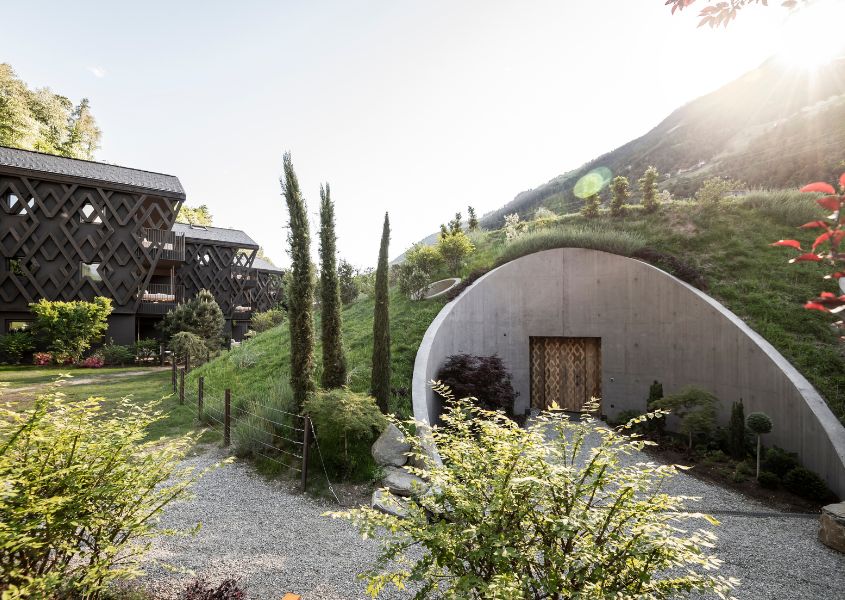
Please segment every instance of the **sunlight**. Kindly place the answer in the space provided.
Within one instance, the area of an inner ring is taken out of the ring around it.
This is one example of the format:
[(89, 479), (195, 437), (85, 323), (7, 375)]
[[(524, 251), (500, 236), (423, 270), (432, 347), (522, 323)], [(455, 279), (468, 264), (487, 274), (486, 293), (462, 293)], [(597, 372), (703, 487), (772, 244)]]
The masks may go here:
[(845, 50), (845, 38), (841, 37), (839, 26), (845, 19), (845, 4), (839, 0), (821, 0), (790, 15), (784, 23), (779, 57), (784, 61), (794, 66), (811, 69), (820, 67), (841, 56)]

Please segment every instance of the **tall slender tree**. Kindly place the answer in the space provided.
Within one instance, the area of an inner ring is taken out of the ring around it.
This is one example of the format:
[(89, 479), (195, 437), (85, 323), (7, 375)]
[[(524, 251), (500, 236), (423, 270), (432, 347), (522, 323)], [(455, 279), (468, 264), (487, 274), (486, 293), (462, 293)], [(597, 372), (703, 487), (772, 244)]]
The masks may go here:
[(320, 192), (321, 202), (320, 215), (321, 223), (320, 236), (321, 308), (322, 312), (321, 323), (321, 335), (323, 358), (322, 387), (328, 389), (341, 387), (346, 383), (347, 369), (346, 359), (343, 348), (342, 335), (341, 294), (337, 269), (334, 205), (331, 199), (329, 183), (321, 187)]
[(285, 152), (283, 159), (283, 176), (281, 180), (282, 189), (289, 213), (288, 250), (291, 260), (289, 287), (287, 294), (291, 349), (290, 380), (298, 410), (300, 410), (308, 394), (314, 390), (313, 372), (314, 328), (312, 311), (314, 296), (314, 274), (310, 254), (310, 235), (306, 207), (293, 166), (290, 152)]
[(638, 179), (642, 194), (642, 199), (641, 203), (645, 211), (651, 213), (656, 212), (659, 207), (659, 201), (657, 196), (658, 192), (658, 185), (657, 183), (659, 175), (658, 170), (654, 166), (650, 166), (644, 173), (642, 178)]
[(618, 176), (613, 179), (611, 190), (612, 198), (610, 206), (612, 216), (617, 217), (621, 217), (625, 215), (626, 211), (626, 204), (630, 196), (630, 185), (627, 177), (622, 176)]
[(479, 222), (474, 207), (470, 206), (468, 208), (468, 229), (473, 232), (479, 228)]
[(375, 290), (374, 326), (373, 331), (374, 337), (373, 346), (371, 386), (373, 395), (383, 413), (388, 413), (388, 403), (391, 393), (391, 364), (388, 277), (388, 251), (390, 235), (389, 216), (386, 212), (376, 274)]

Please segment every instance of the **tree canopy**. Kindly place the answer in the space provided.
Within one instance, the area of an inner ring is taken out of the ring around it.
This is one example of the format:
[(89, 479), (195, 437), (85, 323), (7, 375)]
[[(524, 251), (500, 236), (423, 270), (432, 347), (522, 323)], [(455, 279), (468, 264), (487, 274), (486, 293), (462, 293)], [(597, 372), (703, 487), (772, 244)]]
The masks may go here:
[(93, 159), (101, 138), (101, 132), (91, 111), (88, 99), (84, 97), (76, 106), (67, 97), (54, 93), (47, 87), (31, 90), (17, 75), (8, 63), (0, 63), (0, 145), (87, 160)]
[(176, 219), (177, 222), (187, 224), (208, 227), (213, 225), (213, 217), (207, 205), (203, 204), (193, 207), (183, 204), (180, 209)]
[[(721, 0), (701, 9), (699, 14), (700, 18), (699, 27), (706, 25), (712, 28), (719, 26), (726, 26), (735, 19), (739, 10), (747, 5), (758, 4), (768, 7), (768, 0)], [(686, 8), (696, 3), (696, 0), (666, 0), (665, 5), (672, 7), (672, 13)], [(785, 8), (792, 9), (809, 2), (809, 0), (782, 0), (780, 4)], [(713, 0), (705, 0), (709, 3)]]

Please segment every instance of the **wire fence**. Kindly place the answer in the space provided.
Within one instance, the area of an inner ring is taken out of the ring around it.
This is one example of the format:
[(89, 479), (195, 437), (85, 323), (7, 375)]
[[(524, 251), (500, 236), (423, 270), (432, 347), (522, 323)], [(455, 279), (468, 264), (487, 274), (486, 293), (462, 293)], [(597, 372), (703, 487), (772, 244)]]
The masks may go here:
[(254, 399), (241, 403), (234, 401), (230, 389), (206, 385), (204, 377), (198, 377), (194, 389), (186, 389), (186, 376), (190, 368), (189, 359), (183, 367), (173, 367), (172, 383), (180, 404), (196, 403), (198, 421), (222, 435), (224, 447), (232, 446), (233, 437), (239, 451), (248, 453), (277, 465), (280, 469), (299, 476), (303, 493), (307, 489), (311, 446), (316, 447), (317, 454), (313, 461), (319, 464), (330, 492), (337, 503), (341, 504), (329, 477), (313, 424), (309, 416), (286, 411), (267, 402), (259, 402)]

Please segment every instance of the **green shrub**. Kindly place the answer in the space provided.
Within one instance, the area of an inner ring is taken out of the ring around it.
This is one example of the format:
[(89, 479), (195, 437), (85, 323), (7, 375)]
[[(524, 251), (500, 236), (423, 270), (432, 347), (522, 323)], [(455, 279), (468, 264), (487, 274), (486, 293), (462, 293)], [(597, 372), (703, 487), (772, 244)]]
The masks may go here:
[(338, 277), (340, 288), (341, 301), (343, 305), (348, 305), (355, 301), (361, 293), (360, 285), (356, 278), (358, 272), (352, 264), (345, 260), (341, 259), (338, 264)]
[(47, 340), (48, 346), (57, 358), (57, 362), (76, 362), (80, 360), (85, 351), (89, 349), (92, 343), (98, 342), (108, 327), (107, 320), (112, 311), (112, 303), (110, 299), (98, 296), (93, 302), (77, 301), (70, 302), (41, 300), (28, 306), (35, 317), (33, 328), (37, 334)]
[(191, 357), (192, 364), (196, 365), (205, 360), (208, 352), (208, 348), (204, 339), (194, 333), (186, 332), (178, 332), (171, 339), (170, 348), (178, 361), (183, 362), (187, 356)]
[(462, 265), (467, 256), (473, 252), (475, 248), (467, 235), (462, 231), (458, 230), (445, 235), (440, 236), (437, 246), (437, 250), (445, 263), (450, 276), (457, 276)]
[(654, 408), (666, 410), (680, 419), (680, 432), (686, 434), (688, 438), (688, 448), (692, 449), (694, 440), (709, 441), (716, 428), (716, 423), (718, 400), (713, 394), (695, 386), (687, 386), (677, 393), (663, 398), (653, 403)]
[[(525, 430), (499, 413), (484, 411), (466, 401), (456, 401), (443, 413), (444, 427), (431, 430), (423, 422), (396, 423), (412, 444), (417, 473), (430, 481), (429, 492), (407, 500), (403, 519), (366, 507), (333, 514), (355, 523), (364, 537), (375, 539), (382, 546), (376, 563), (362, 574), (368, 581), (368, 591), (375, 596), (390, 586), (412, 588), (417, 599), (436, 597), (488, 599), (533, 598), (576, 598), (587, 600), (614, 598), (675, 598), (693, 591), (729, 596), (737, 581), (716, 575), (720, 562), (708, 552), (716, 536), (690, 525), (689, 518), (700, 519), (700, 515), (682, 515), (685, 500), (667, 495), (661, 486), (677, 471), (674, 466), (649, 463), (630, 464), (629, 452), (643, 448), (643, 442), (632, 441), (610, 429), (597, 427), (590, 417), (578, 422), (547, 414)], [(434, 462), (411, 429), (429, 431), (444, 461)]]
[(788, 472), (795, 468), (800, 466), (797, 454), (786, 451), (779, 447), (775, 446), (767, 449), (761, 463), (761, 469), (774, 474), (780, 478), (785, 477)]
[(516, 395), (512, 385), (512, 378), (500, 357), (496, 355), (488, 356), (477, 356), (464, 353), (449, 356), (438, 373), (438, 381), (451, 390), (456, 398), (473, 398), (479, 406), (487, 410), (502, 410), (509, 415), (514, 415), (514, 402)]
[(3, 598), (100, 598), (105, 588), (113, 581), (132, 578), (151, 538), (169, 533), (154, 527), (165, 505), (185, 497), (197, 474), (178, 466), (196, 439), (192, 434), (173, 441), (143, 441), (150, 425), (164, 418), (156, 403), (138, 405), (123, 399), (112, 414), (104, 415), (99, 399), (68, 402), (62, 395), (52, 392), (38, 398), (34, 408), (20, 414), (0, 407), (0, 480), (4, 481), (0, 502), (0, 576), (3, 582)]
[(212, 352), (220, 348), (225, 320), (222, 311), (211, 293), (206, 290), (200, 290), (194, 298), (169, 311), (159, 326), (166, 339), (170, 339), (178, 333), (183, 332), (193, 333), (201, 338)]
[(135, 342), (133, 349), (134, 355), (139, 362), (147, 362), (158, 359), (160, 354), (160, 341), (156, 339), (142, 339)]
[(780, 478), (777, 474), (767, 471), (761, 471), (758, 478), (758, 482), (760, 486), (766, 489), (777, 489), (780, 484)]
[(32, 352), (35, 348), (33, 337), (31, 333), (27, 331), (17, 331), (8, 333), (0, 337), (0, 363), (13, 364), (19, 364), (24, 355)]
[(395, 267), (399, 289), (405, 295), (413, 299), (420, 299), (422, 295), (417, 295), (427, 284), (431, 283), (433, 276), (443, 265), (443, 258), (438, 247), (418, 243), (406, 252), (405, 259), (401, 264)]
[(250, 328), (257, 333), (261, 333), (275, 327), (280, 325), (284, 322), (285, 312), (280, 308), (273, 308), (266, 311), (256, 313), (251, 317)]
[(371, 454), (371, 446), (387, 425), (387, 421), (377, 405), (375, 399), (367, 395), (354, 393), (346, 388), (328, 390), (320, 390), (306, 401), (304, 408), (306, 413), (311, 417), (316, 435), (330, 476), (356, 480), (371, 478), (375, 470), (375, 464)]
[(695, 198), (700, 204), (708, 206), (715, 206), (719, 204), (728, 193), (746, 187), (744, 183), (736, 180), (728, 179), (724, 179), (720, 177), (713, 177), (704, 181), (695, 194)]
[(496, 264), (503, 264), (524, 256), (545, 250), (568, 247), (593, 249), (626, 256), (630, 256), (639, 250), (645, 247), (645, 240), (638, 234), (616, 230), (596, 224), (591, 226), (578, 225), (574, 226), (562, 226), (558, 228), (541, 231), (520, 236), (503, 248), (502, 252), (498, 259)]
[(135, 356), (134, 352), (128, 346), (117, 345), (110, 341), (99, 349), (98, 353), (103, 359), (106, 366), (123, 366), (134, 362)]
[[(614, 419), (611, 424), (615, 426), (624, 426), (632, 420), (634, 419), (638, 419), (643, 416), (643, 412), (638, 410), (628, 409), (620, 412)], [(638, 430), (642, 428), (637, 424), (632, 426), (632, 429)]]
[(824, 502), (832, 498), (833, 494), (829, 489), (823, 479), (813, 472), (803, 467), (796, 467), (787, 473), (782, 482), (784, 488), (796, 495), (809, 500), (819, 502)]

